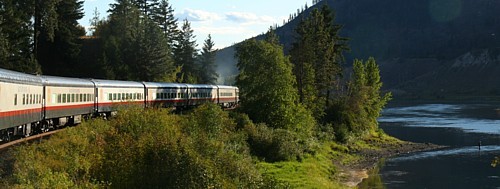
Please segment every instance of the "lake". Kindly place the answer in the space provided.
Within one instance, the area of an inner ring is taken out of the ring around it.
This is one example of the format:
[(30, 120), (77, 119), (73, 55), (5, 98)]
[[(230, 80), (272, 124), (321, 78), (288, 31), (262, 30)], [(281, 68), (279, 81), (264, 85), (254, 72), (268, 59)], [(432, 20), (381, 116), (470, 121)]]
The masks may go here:
[[(370, 177), (361, 184), (362, 188), (483, 188), (500, 188), (500, 167), (492, 168), (491, 163), (496, 156), (500, 156), (500, 103), (470, 103), (464, 104), (455, 103), (451, 104), (426, 104), (400, 105), (387, 108), (383, 111), (383, 115), (379, 119), (380, 127), (388, 134), (406, 141), (444, 145), (449, 147), (434, 151), (414, 153), (382, 160), (376, 168), (371, 171)], [(482, 144), (479, 150), (479, 143)]]

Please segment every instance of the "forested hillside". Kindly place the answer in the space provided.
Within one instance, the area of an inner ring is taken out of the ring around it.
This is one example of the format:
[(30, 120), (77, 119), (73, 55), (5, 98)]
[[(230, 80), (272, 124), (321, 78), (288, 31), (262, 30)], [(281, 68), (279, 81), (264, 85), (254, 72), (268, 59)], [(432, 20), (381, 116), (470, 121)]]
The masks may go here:
[[(396, 95), (407, 95), (419, 97), (435, 97), (449, 94), (466, 95), (484, 95), (497, 94), (500, 89), (496, 83), (500, 83), (497, 70), (500, 63), (499, 51), (500, 43), (499, 33), (500, 29), (500, 19), (497, 15), (500, 8), (500, 2), (493, 0), (433, 0), (411, 1), (385, 0), (378, 1), (372, 0), (351, 1), (347, 0), (324, 0), (298, 14), (291, 15), (291, 20), (283, 26), (277, 28), (276, 32), (285, 48), (287, 54), (297, 36), (294, 30), (300, 20), (310, 13), (313, 8), (317, 8), (326, 3), (336, 12), (336, 23), (343, 25), (339, 35), (350, 39), (349, 44), (351, 51), (345, 54), (346, 58), (346, 64), (351, 65), (353, 58), (366, 58), (372, 56), (380, 63), (382, 79), (385, 84), (385, 88), (394, 91)], [(236, 71), (235, 62), (232, 55), (233, 47), (229, 47), (220, 51), (217, 56), (217, 63), (220, 68), (233, 66), (232, 71)], [(223, 75), (232, 75), (232, 72), (218, 70)]]

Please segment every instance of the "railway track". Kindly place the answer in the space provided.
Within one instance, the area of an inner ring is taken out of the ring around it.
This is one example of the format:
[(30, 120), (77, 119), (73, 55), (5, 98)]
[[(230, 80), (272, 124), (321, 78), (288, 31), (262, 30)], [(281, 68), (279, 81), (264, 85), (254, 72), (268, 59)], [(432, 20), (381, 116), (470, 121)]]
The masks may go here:
[(34, 140), (44, 138), (42, 137), (47, 137), (51, 135), (61, 131), (65, 129), (63, 128), (61, 129), (59, 129), (35, 135), (24, 138), (17, 139), (6, 143), (0, 144), (0, 150), (3, 150), (8, 148), (12, 146), (20, 143), (29, 142)]

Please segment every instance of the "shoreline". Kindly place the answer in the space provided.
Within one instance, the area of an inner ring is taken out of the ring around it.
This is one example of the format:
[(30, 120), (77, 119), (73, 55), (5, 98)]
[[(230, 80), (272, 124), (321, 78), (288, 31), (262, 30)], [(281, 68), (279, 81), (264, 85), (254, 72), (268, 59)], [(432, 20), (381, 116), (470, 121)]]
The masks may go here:
[(430, 151), (447, 147), (428, 143), (415, 143), (403, 141), (400, 144), (386, 145), (381, 146), (380, 150), (364, 149), (354, 153), (362, 157), (359, 162), (349, 165), (336, 165), (340, 168), (341, 172), (340, 174), (343, 179), (341, 179), (341, 183), (351, 188), (359, 186), (359, 184), (363, 182), (363, 180), (369, 178), (369, 171), (376, 168), (377, 164), (381, 159), (388, 158), (396, 156), (403, 154), (407, 154), (419, 152)]

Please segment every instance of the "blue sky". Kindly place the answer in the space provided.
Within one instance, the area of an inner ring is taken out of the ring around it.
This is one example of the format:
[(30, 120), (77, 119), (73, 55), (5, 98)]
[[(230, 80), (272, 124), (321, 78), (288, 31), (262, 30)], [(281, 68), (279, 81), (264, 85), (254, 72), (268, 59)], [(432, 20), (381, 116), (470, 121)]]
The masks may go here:
[[(197, 38), (198, 48), (203, 47), (203, 42), (207, 37), (211, 33), (217, 48), (222, 48), (233, 44), (265, 32), (270, 26), (275, 24), (282, 25), (284, 19), (288, 20), (289, 14), (296, 12), (298, 8), (302, 7), (307, 3), (310, 7), (312, 0), (169, 0), (175, 10), (175, 15), (180, 21), (186, 19), (190, 22)], [(114, 0), (85, 0), (84, 5), (85, 17), (80, 22), (80, 24), (87, 27), (95, 9), (96, 6), (102, 18), (107, 17), (107, 12), (110, 3), (114, 3)]]

